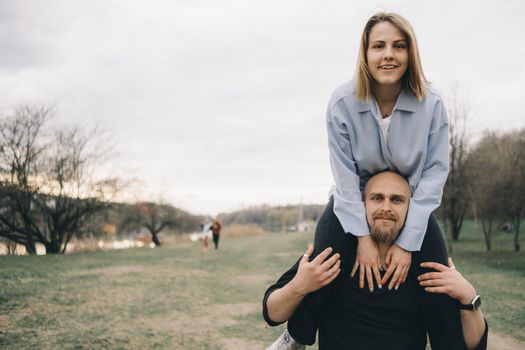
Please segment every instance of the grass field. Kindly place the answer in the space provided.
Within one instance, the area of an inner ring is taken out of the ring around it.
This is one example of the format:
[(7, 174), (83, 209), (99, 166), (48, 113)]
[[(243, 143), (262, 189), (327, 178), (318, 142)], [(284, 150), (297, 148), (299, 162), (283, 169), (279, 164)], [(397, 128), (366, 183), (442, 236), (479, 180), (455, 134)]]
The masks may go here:
[[(282, 327), (268, 328), (262, 319), (260, 305), (263, 292), (298, 256), (312, 238), (312, 233), (294, 233), (290, 234), (268, 234), (248, 237), (226, 238), (221, 242), (221, 250), (204, 253), (200, 243), (188, 243), (156, 249), (143, 248), (106, 252), (80, 253), (63, 256), (0, 257), (0, 349), (264, 349), (281, 333)], [(454, 245), (454, 257), (457, 268), (471, 279), (483, 297), (483, 309), (493, 330), (524, 340), (525, 336), (525, 254), (511, 252), (511, 235), (499, 234), (495, 241), (493, 253), (485, 253), (480, 233), (469, 223), (462, 234), (461, 241)]]

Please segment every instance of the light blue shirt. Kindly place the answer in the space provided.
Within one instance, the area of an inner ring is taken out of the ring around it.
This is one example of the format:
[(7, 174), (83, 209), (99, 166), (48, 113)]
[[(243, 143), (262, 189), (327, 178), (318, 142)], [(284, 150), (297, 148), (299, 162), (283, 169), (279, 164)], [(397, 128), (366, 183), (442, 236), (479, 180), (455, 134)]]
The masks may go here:
[(407, 179), (412, 191), (412, 195), (404, 228), (395, 243), (407, 251), (420, 251), (430, 214), (439, 206), (449, 169), (448, 150), (448, 118), (441, 98), (432, 88), (428, 88), (426, 96), (420, 103), (412, 94), (402, 90), (392, 113), (387, 142), (382, 136), (378, 119), (380, 115), (375, 101), (361, 102), (356, 99), (354, 80), (337, 88), (330, 99), (326, 118), (331, 165), (335, 186), (332, 192), (334, 199), (334, 212), (338, 218), (345, 232), (360, 236), (369, 234), (362, 194), (366, 181), (372, 176), (380, 171), (391, 170), (398, 172)]

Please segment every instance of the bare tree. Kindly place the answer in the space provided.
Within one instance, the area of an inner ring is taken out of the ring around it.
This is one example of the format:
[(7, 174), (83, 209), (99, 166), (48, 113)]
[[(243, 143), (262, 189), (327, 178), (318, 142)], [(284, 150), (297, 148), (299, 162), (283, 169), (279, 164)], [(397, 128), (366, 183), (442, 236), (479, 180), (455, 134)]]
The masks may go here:
[(497, 134), (493, 132), (491, 133), (486, 133), (473, 149), (469, 156), (468, 162), (472, 185), (471, 199), (476, 203), (477, 211), (479, 215), (485, 240), (487, 250), (490, 251), (492, 246), (492, 236), (494, 229), (495, 223), (499, 216), (500, 212), (501, 206), (498, 200), (499, 196), (498, 188), (501, 186), (495, 181), (500, 179), (500, 163), (498, 157), (499, 138)]
[(504, 210), (502, 213), (502, 219), (510, 221), (511, 225), (514, 230), (514, 251), (520, 251), (519, 236), (520, 233), (521, 219), (525, 214), (525, 129), (507, 133), (501, 136), (498, 149), (499, 159), (501, 163), (501, 175), (499, 180), (500, 184), (499, 189), (500, 202)]
[(152, 202), (143, 202), (138, 204), (138, 207), (141, 215), (142, 223), (148, 230), (151, 234), (152, 240), (156, 246), (160, 246), (161, 242), (158, 235), (161, 231), (167, 227), (176, 227), (176, 212), (174, 208), (165, 204), (159, 204)]
[(2, 117), (0, 124), (0, 179), (2, 183), (2, 188), (0, 200), (0, 234), (11, 241), (24, 245), (28, 254), (36, 254), (35, 242), (44, 238), (37, 229), (38, 225), (31, 213), (32, 209), (32, 200), (39, 190), (40, 159), (47, 145), (42, 140), (42, 128), (51, 115), (50, 109), (45, 107), (36, 107), (24, 105), (17, 108), (12, 115)]
[(77, 128), (57, 130), (46, 135), (41, 132), (50, 115), (49, 109), (39, 109), (25, 105), (3, 121), (0, 128), (2, 147), (9, 150), (2, 158), (3, 193), (0, 211), (0, 222), (5, 232), (2, 236), (18, 243), (25, 244), (28, 254), (36, 254), (35, 242), (43, 243), (47, 253), (54, 254), (63, 253), (73, 235), (82, 233), (84, 222), (95, 213), (104, 209), (109, 199), (118, 189), (118, 181), (112, 178), (94, 179), (93, 170), (107, 155), (107, 148), (97, 146), (101, 134), (96, 129), (89, 132)]
[(449, 124), (450, 166), (449, 174), (445, 186), (440, 210), (449, 244), (449, 250), (452, 251), (452, 244), (450, 239), (457, 242), (462, 226), (470, 201), (470, 182), (467, 164), (468, 156), (468, 148), (467, 125), (470, 109), (466, 98), (459, 97), (458, 88), (454, 88), (448, 103)]

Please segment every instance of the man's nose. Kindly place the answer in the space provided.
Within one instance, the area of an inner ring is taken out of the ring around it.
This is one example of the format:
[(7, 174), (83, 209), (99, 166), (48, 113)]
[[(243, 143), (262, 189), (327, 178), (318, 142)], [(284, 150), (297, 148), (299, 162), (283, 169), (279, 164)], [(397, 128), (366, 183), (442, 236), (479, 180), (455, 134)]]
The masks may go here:
[(391, 202), (389, 200), (385, 200), (382, 202), (381, 209), (384, 211), (391, 211)]

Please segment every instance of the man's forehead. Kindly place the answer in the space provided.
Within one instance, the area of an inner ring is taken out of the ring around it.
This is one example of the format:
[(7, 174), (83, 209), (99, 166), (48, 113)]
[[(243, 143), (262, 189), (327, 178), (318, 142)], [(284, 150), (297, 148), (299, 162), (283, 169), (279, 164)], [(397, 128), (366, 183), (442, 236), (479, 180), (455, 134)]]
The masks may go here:
[(410, 192), (409, 186), (405, 179), (398, 175), (394, 173), (386, 172), (388, 173), (382, 173), (375, 176), (370, 179), (366, 187), (366, 193), (382, 194), (386, 196), (398, 195), (405, 196), (409, 196)]

